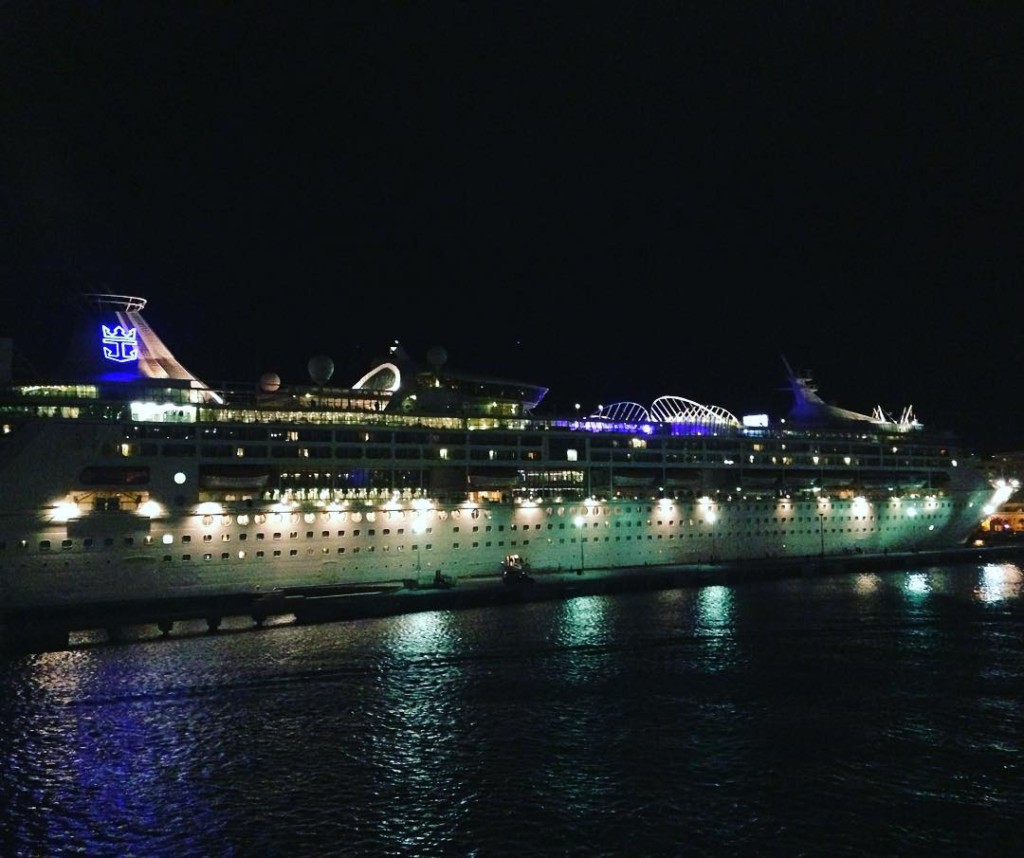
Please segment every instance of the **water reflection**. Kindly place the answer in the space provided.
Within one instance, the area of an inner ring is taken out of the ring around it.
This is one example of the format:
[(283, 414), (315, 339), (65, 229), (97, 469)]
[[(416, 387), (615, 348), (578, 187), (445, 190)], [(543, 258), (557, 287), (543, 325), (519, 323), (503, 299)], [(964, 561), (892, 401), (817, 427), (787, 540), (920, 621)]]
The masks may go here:
[[(49, 845), (48, 854), (83, 852), (82, 844), (90, 843), (113, 854), (111, 844), (138, 840), (187, 852), (197, 850), (197, 833), (215, 829), (203, 783), (183, 792), (182, 783), (195, 767), (196, 744), (188, 734), (192, 724), (203, 715), (201, 702), (174, 697), (156, 700), (126, 690), (142, 684), (138, 677), (159, 674), (159, 666), (141, 650), (128, 647), (87, 652), (58, 652), (27, 656), (18, 680), (7, 682), (2, 713), (5, 731), (5, 773), (0, 779), (0, 794), (4, 794), (5, 816), (13, 827), (4, 836)], [(172, 834), (176, 822), (186, 817), (194, 827)]]
[(429, 611), (397, 617), (389, 627), (388, 657), (379, 674), (376, 702), (364, 723), (363, 757), (348, 775), (354, 779), (368, 778), (372, 795), (389, 810), (375, 821), (381, 838), (392, 849), (430, 853), (441, 848), (447, 833), (457, 825), (464, 797), (460, 783), (460, 739), (472, 730), (462, 722), (460, 703), (466, 682), (465, 665), (456, 655), (459, 648), (458, 622), (451, 612)]
[(451, 651), (457, 647), (458, 641), (454, 639), (457, 626), (453, 626), (451, 613), (440, 611), (426, 611), (396, 617), (390, 630), (389, 641), (389, 651), (397, 657), (417, 658), (424, 655)]
[(921, 596), (929, 593), (932, 589), (928, 574), (924, 572), (917, 572), (909, 574), (906, 578), (905, 587), (906, 592), (914, 596)]
[(770, 848), (785, 854), (815, 854), (823, 843), (844, 842), (847, 854), (960, 854), (1007, 854), (993, 845), (1018, 836), (1021, 795), (1024, 581), (1019, 565), (973, 563), (952, 568), (913, 568), (474, 609), (89, 649), (7, 661), (0, 707), (1, 855), (83, 854), (188, 855), (756, 854)]
[(979, 600), (990, 603), (1019, 598), (1022, 594), (1022, 583), (1024, 583), (1024, 575), (1019, 567), (1011, 563), (1002, 563), (998, 564), (987, 564), (982, 567), (980, 580), (974, 592)]
[(713, 634), (717, 632), (727, 631), (732, 619), (734, 593), (732, 589), (720, 585), (704, 587), (700, 590), (698, 596), (698, 617), (703, 631)]
[(854, 582), (856, 591), (862, 595), (870, 595), (878, 592), (882, 583), (881, 577), (876, 573), (859, 573), (856, 577)]
[(711, 673), (726, 670), (732, 666), (737, 657), (737, 649), (734, 625), (734, 607), (735, 591), (727, 586), (710, 586), (701, 589), (697, 596), (695, 633), (704, 643), (707, 657), (704, 661), (705, 668)]
[[(989, 563), (975, 567), (939, 568), (919, 570), (902, 575), (902, 590), (914, 605), (923, 605), (926, 597), (939, 596), (954, 598), (968, 597), (986, 603), (996, 603), (1020, 598), (1024, 590), (1024, 573), (1019, 565), (1011, 562)], [(861, 585), (858, 577), (858, 591)]]
[(607, 597), (595, 596), (568, 599), (562, 603), (558, 614), (557, 641), (559, 645), (571, 647), (583, 644), (593, 644), (605, 639), (608, 634), (609, 619), (608, 614), (609, 601)]

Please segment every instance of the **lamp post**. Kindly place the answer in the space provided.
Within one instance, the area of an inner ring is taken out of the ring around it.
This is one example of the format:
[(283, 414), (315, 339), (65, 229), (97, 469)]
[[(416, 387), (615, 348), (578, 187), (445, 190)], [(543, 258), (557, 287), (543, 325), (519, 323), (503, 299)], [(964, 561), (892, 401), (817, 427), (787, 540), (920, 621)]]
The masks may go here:
[(573, 521), (579, 531), (580, 549), (580, 573), (582, 573), (584, 569), (584, 556), (583, 533), (583, 529), (585, 525), (583, 517), (578, 514)]
[(824, 512), (818, 512), (819, 522), (820, 551), (820, 554), (823, 558), (825, 553), (824, 544), (824, 529), (823, 531)]
[(417, 578), (421, 571), (421, 552), (420, 539), (425, 529), (425, 525), (418, 517), (413, 524), (413, 530), (417, 540), (415, 547), (416, 549), (416, 566)]
[(715, 525), (717, 518), (717, 516), (713, 508), (709, 507), (706, 513), (706, 521), (710, 529), (711, 542), (710, 557), (710, 563), (716, 563), (715, 541)]

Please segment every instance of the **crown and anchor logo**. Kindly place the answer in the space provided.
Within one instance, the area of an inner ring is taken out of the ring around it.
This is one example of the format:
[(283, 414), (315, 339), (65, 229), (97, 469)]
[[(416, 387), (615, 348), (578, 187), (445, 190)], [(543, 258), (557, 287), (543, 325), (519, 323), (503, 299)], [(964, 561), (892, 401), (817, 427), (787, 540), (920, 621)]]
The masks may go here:
[(126, 363), (138, 359), (137, 328), (126, 329), (119, 324), (111, 328), (105, 325), (101, 325), (102, 331), (102, 344), (103, 354), (106, 359), (121, 363)]

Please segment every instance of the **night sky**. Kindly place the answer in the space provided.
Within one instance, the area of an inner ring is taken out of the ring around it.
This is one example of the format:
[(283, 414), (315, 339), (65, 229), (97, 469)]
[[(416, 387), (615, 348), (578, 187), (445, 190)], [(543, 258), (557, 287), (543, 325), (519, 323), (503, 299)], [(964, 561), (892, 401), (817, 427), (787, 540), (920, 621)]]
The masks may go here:
[(913, 409), (925, 426), (951, 429), (991, 452), (1024, 449), (1022, 134), (1022, 32), (1014, 4), (957, 3), (144, 3), (17, 2), (0, 5), (0, 335), (14, 336), (21, 362), (42, 369), (58, 361), (74, 296), (103, 290), (147, 297), (146, 317), (185, 366), (207, 381), (255, 381), (265, 370), (304, 383), (308, 358), (325, 353), (336, 362), (335, 383), (350, 384), (397, 338), (415, 358), (443, 345), (451, 368), (547, 385), (550, 405), (650, 401), (669, 393), (743, 413), (786, 410), (783, 362), (812, 372), (825, 399), (858, 411)]

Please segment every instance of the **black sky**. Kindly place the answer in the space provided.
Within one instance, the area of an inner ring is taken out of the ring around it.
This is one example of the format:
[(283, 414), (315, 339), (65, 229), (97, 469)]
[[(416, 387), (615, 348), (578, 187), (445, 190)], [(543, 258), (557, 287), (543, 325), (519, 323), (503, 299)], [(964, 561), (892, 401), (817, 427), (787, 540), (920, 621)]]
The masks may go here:
[(330, 354), (340, 383), (351, 382), (396, 338), (416, 357), (441, 344), (455, 368), (545, 383), (555, 402), (599, 403), (676, 394), (741, 412), (785, 409), (781, 355), (814, 373), (826, 398), (857, 410), (913, 408), (924, 424), (952, 429), (989, 450), (1021, 449), (1022, 193), (1021, 30), (1013, 4), (621, 3), (92, 4), (31, 2), (0, 5), (0, 276), (0, 335), (13, 336), (29, 363), (43, 365), (60, 345), (69, 295), (102, 290), (148, 297), (147, 318), (185, 365), (207, 380), (254, 380), (267, 369), (301, 382), (311, 355)]

